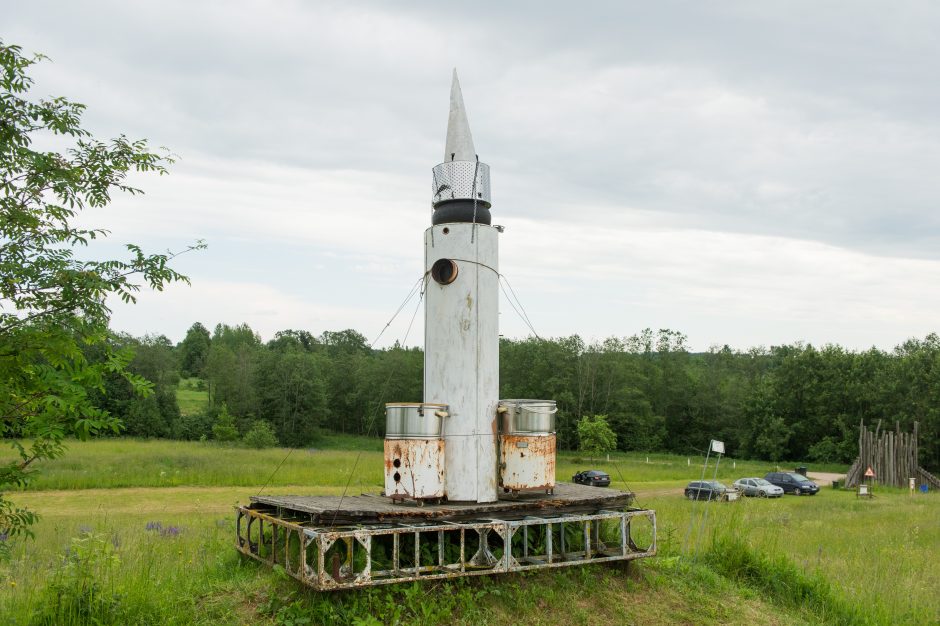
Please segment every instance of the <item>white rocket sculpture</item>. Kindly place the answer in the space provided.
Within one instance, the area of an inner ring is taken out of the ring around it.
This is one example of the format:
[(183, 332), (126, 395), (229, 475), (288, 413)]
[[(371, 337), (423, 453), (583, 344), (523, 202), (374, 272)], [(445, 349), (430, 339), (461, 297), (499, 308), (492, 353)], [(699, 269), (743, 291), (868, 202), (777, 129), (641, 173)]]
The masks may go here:
[(450, 416), (444, 420), (443, 433), (446, 445), (445, 488), (447, 498), (452, 501), (495, 502), (497, 498), (497, 409), (499, 388), (498, 273), (498, 229), (491, 225), (489, 169), (476, 155), (455, 69), (452, 85), (444, 162), (433, 168), (433, 225), (425, 231), (425, 270), (428, 275), (425, 304), (424, 402), (429, 403), (447, 403)]

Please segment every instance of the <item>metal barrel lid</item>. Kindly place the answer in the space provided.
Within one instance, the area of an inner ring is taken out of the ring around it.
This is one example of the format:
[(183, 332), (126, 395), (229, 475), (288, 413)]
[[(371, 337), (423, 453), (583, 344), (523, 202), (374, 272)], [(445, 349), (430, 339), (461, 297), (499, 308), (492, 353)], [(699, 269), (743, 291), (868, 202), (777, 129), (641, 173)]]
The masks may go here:
[(506, 409), (503, 419), (503, 432), (509, 434), (543, 434), (547, 435), (555, 433), (555, 415), (557, 411), (557, 403), (553, 400), (529, 399), (505, 399), (499, 401), (499, 405)]
[(442, 434), (442, 418), (447, 415), (448, 405), (437, 403), (386, 403), (386, 439), (439, 439)]
[(445, 404), (438, 403), (416, 402), (392, 402), (388, 403), (384, 403), (386, 408), (393, 407), (406, 407), (419, 406), (423, 407), (448, 408), (449, 405)]

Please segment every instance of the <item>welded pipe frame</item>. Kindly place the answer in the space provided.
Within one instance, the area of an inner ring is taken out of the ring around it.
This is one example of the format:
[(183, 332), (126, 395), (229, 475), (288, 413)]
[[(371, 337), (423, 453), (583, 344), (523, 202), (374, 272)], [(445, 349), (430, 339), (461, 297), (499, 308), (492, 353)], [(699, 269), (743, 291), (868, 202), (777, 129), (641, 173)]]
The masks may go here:
[[(497, 475), (497, 415), (499, 363), (499, 317), (498, 228), (489, 225), (457, 222), (434, 225), (425, 231), (425, 313), (424, 402), (448, 404), (450, 416), (444, 421), (444, 439), (446, 443), (445, 476), (445, 492), (449, 501), (495, 502), (498, 496)], [(452, 282), (441, 284), (432, 277), (431, 267), (440, 259), (453, 260), (458, 272)]]
[[(236, 510), (236, 549), (244, 555), (271, 565), (279, 564), (294, 578), (319, 591), (346, 589), (411, 581), (463, 577), (631, 560), (655, 556), (657, 549), (657, 530), (655, 512), (647, 509), (603, 510), (586, 514), (567, 514), (552, 516), (532, 516), (514, 520), (495, 519), (440, 523), (375, 525), (336, 529), (306, 526), (299, 519), (286, 519), (275, 513), (239, 506)], [(387, 569), (373, 569), (372, 550), (374, 538), (391, 536), (393, 544), (392, 566)], [(644, 548), (637, 546), (631, 534), (631, 521), (639, 517), (648, 518), (651, 528), (651, 544)], [(436, 536), (438, 549), (433, 563), (421, 563), (421, 535)], [(459, 555), (456, 561), (448, 562), (444, 553), (444, 533), (459, 533)], [(544, 554), (534, 554), (529, 551), (528, 536), (532, 529), (541, 527), (546, 538)], [(615, 522), (618, 529), (617, 545), (604, 543), (599, 534), (600, 523)], [(499, 559), (490, 552), (488, 537), (493, 532), (504, 547)], [(566, 537), (566, 526), (576, 528), (581, 548), (572, 550)], [(406, 545), (413, 546), (414, 561), (405, 566), (402, 562), (401, 549)], [(559, 525), (559, 543), (553, 542), (553, 529)], [(522, 550), (514, 547), (513, 537), (521, 537)], [(292, 545), (297, 549), (292, 558)]]

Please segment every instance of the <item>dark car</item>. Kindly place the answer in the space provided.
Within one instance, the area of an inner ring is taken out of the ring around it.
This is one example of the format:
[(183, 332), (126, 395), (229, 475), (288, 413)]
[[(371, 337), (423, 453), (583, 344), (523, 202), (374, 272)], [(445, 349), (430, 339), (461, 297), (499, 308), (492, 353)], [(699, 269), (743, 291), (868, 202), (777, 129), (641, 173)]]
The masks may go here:
[(574, 483), (600, 487), (606, 487), (610, 485), (611, 480), (609, 474), (598, 470), (587, 470), (575, 474), (572, 479)]
[(814, 495), (819, 492), (819, 487), (815, 483), (799, 473), (791, 472), (772, 472), (765, 475), (765, 480), (783, 489), (785, 493), (791, 493), (795, 495), (804, 495), (802, 494)]
[(694, 481), (689, 483), (684, 492), (686, 497), (690, 500), (706, 500), (713, 501), (737, 499), (738, 492), (734, 489), (730, 489), (720, 482), (716, 481)]

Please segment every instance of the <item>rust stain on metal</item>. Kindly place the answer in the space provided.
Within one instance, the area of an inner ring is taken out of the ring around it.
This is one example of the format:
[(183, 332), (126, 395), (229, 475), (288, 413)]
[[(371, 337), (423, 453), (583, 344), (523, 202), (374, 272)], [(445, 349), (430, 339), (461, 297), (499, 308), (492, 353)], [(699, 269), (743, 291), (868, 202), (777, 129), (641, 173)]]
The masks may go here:
[(529, 490), (552, 490), (555, 485), (555, 467), (556, 437), (552, 435), (519, 435), (505, 434), (500, 436), (500, 475), (502, 487), (513, 492)]
[[(494, 519), (459, 521), (442, 520), (435, 525), (361, 525), (354, 527), (324, 527), (296, 522), (297, 512), (261, 510), (241, 506), (236, 508), (236, 549), (247, 556), (272, 565), (283, 564), (288, 574), (314, 589), (324, 591), (412, 581), (462, 577), (645, 558), (656, 554), (656, 520), (654, 511), (641, 509), (615, 510), (602, 509), (582, 514), (566, 513), (509, 520)], [(645, 518), (649, 523), (639, 547), (631, 520)], [(528, 541), (530, 531), (547, 538), (544, 545)], [(561, 532), (556, 543), (550, 538), (560, 526)]]
[(402, 439), (400, 440), (385, 440), (385, 494), (394, 499), (438, 499), (444, 497), (445, 445), (445, 441), (438, 439), (431, 440), (421, 439)]

